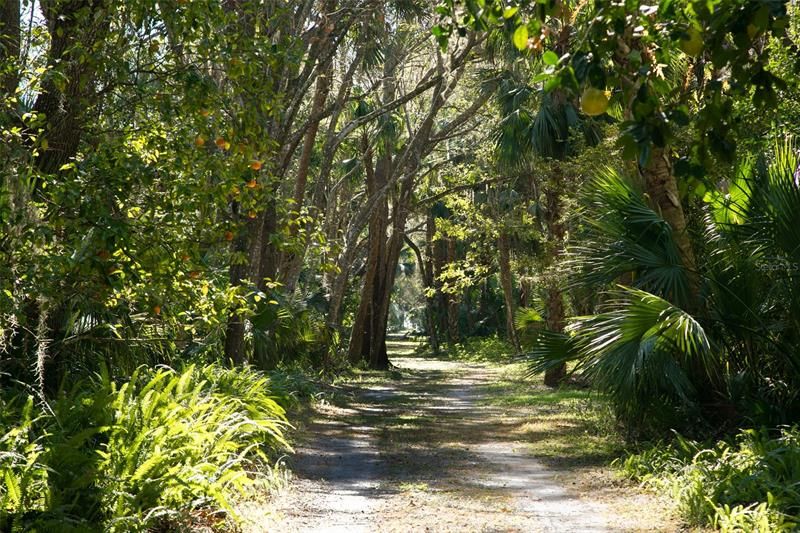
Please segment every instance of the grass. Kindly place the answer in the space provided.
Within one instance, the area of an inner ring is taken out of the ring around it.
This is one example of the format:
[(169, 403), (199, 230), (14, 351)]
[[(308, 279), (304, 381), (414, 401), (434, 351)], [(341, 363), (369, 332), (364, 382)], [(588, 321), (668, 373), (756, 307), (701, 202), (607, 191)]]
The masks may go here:
[(616, 425), (609, 403), (596, 392), (589, 389), (566, 386), (556, 389), (544, 387), (540, 376), (527, 378), (524, 364), (509, 364), (502, 367), (499, 380), (484, 387), (482, 404), (506, 408), (525, 409), (528, 413), (526, 422), (516, 428), (518, 436), (528, 442), (530, 450), (538, 457), (557, 468), (604, 465), (623, 455), (625, 448), (625, 442)]

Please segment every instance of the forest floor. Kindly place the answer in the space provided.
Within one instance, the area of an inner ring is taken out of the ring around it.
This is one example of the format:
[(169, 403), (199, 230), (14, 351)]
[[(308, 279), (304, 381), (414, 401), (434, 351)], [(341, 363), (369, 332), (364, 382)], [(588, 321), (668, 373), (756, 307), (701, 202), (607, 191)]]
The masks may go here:
[(571, 389), (553, 391), (524, 380), (517, 365), (460, 361), (413, 354), (414, 343), (393, 342), (391, 361), (397, 368), (389, 372), (364, 372), (337, 385), (330, 401), (315, 403), (298, 432), (296, 454), (289, 460), (294, 479), (266, 502), (243, 505), (245, 531), (311, 532), (316, 531), (381, 532), (554, 531), (585, 532), (614, 531), (674, 531), (682, 529), (667, 510), (667, 502), (618, 478), (606, 464), (621, 451), (621, 443), (603, 432), (586, 391)]

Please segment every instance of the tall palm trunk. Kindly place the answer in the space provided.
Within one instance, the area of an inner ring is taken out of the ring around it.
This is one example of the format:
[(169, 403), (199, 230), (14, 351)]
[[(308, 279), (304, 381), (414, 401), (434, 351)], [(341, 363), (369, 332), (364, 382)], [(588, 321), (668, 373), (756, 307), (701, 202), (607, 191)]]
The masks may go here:
[(685, 299), (689, 310), (696, 309), (699, 305), (699, 296), (700, 286), (696, 259), (688, 231), (685, 213), (681, 203), (676, 179), (672, 171), (672, 166), (668, 148), (654, 148), (648, 165), (641, 169), (647, 192), (651, 200), (662, 216), (672, 229), (673, 239), (676, 244), (683, 265), (687, 272), (688, 292)]

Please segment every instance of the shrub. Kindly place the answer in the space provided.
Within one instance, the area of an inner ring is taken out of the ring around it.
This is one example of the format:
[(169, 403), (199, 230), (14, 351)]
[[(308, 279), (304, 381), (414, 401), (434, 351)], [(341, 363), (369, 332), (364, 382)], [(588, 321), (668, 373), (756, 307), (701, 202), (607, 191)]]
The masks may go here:
[(462, 360), (487, 362), (510, 361), (514, 351), (513, 347), (505, 340), (496, 335), (484, 337), (474, 337), (457, 344), (451, 345), (448, 350), (448, 355), (453, 358)]
[(800, 428), (783, 428), (776, 436), (765, 430), (743, 430), (731, 441), (722, 441), (707, 447), (679, 436), (671, 444), (662, 444), (626, 458), (622, 464), (623, 472), (628, 476), (660, 490), (667, 490), (675, 500), (682, 515), (694, 524), (710, 524), (724, 531), (776, 531), (796, 528), (800, 516)]
[(16, 420), (0, 439), (0, 508), (3, 514), (0, 530), (75, 530), (140, 531), (155, 527), (168, 527), (191, 521), (218, 522), (233, 515), (231, 499), (247, 485), (267, 475), (272, 453), (289, 448), (282, 434), (287, 425), (283, 407), (270, 396), (270, 379), (253, 370), (231, 370), (212, 365), (200, 368), (191, 366), (180, 372), (165, 367), (155, 370), (138, 369), (127, 383), (119, 385), (104, 374), (61, 394), (51, 405), (38, 405), (32, 396), (19, 396), (3, 403), (2, 421)]

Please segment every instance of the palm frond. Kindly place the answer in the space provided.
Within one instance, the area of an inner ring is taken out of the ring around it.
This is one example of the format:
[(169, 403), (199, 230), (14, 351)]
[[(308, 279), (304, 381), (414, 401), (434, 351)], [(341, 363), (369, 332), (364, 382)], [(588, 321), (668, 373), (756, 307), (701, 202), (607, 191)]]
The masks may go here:
[(687, 273), (680, 259), (669, 224), (644, 201), (642, 194), (631, 181), (613, 169), (608, 169), (589, 182), (586, 198), (586, 223), (581, 243), (569, 250), (569, 267), (578, 273), (573, 283), (579, 285), (592, 286), (605, 285), (614, 282), (624, 275), (633, 273), (635, 286), (673, 300), (678, 303), (685, 303), (688, 298), (688, 282)]
[(702, 326), (690, 315), (659, 296), (637, 289), (620, 286), (612, 295), (609, 312), (574, 320), (566, 330), (575, 337), (574, 344), (580, 355), (579, 366), (599, 387), (609, 393), (625, 412), (651, 407), (655, 398), (663, 398), (687, 405), (691, 403), (695, 390), (685, 370), (690, 366), (701, 366), (709, 371), (714, 367), (709, 341)]

